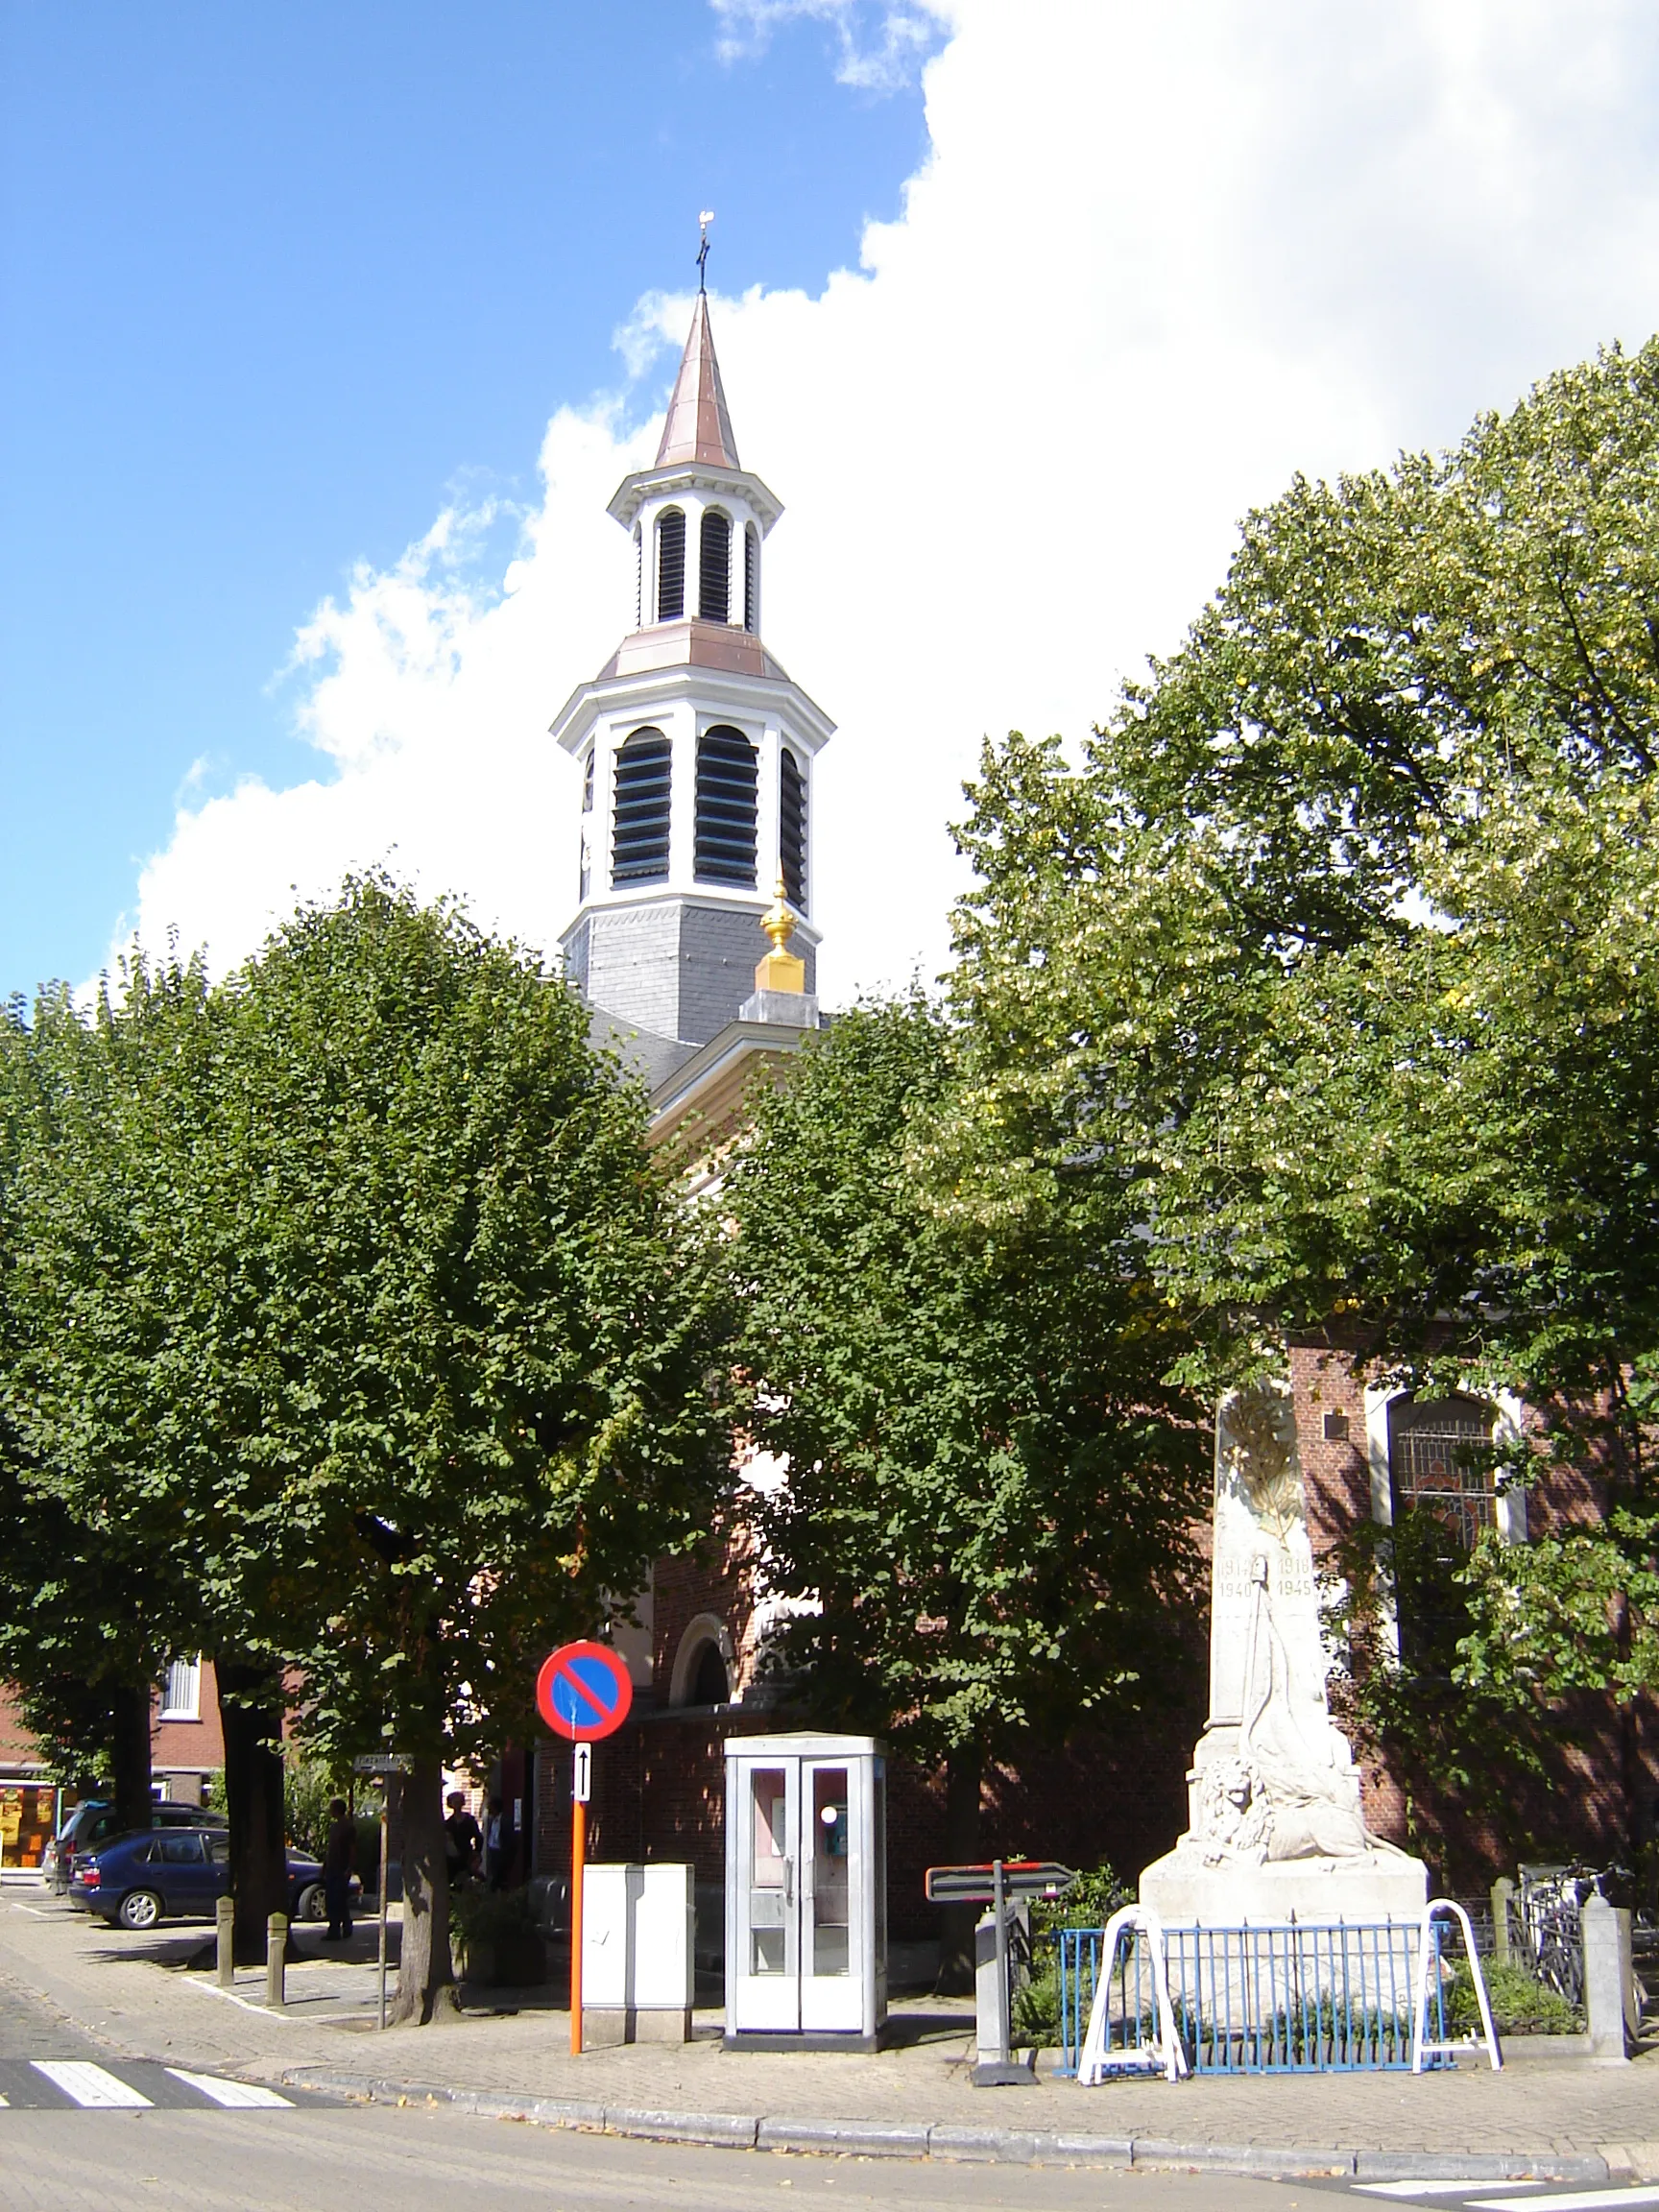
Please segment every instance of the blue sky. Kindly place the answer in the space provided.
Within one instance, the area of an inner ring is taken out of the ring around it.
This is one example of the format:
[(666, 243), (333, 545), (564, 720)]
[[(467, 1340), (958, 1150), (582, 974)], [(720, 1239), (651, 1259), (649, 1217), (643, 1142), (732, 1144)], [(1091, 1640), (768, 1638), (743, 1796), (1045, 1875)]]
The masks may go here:
[(723, 288), (821, 286), (831, 269), (855, 260), (864, 219), (891, 216), (926, 144), (917, 82), (878, 93), (836, 82), (834, 30), (817, 19), (782, 21), (760, 52), (722, 60), (715, 17), (694, 0), (496, 0), (469, 9), (417, 0), (283, 0), (282, 7), (8, 0), (0, 12), (0, 730), (8, 829), (0, 870), (0, 992), (98, 968), (145, 855), (167, 841), (176, 803), (254, 773), (278, 786), (311, 771), (284, 669), (296, 625), (363, 560), (384, 565), (421, 535), (448, 494), (534, 499), (538, 448), (552, 408), (619, 380), (612, 335), (644, 291), (686, 283), (700, 206), (716, 209), (714, 272)]
[(814, 914), (828, 1001), (941, 969), (962, 872), (948, 833), (984, 738), (1015, 726), (1078, 739), (1149, 654), (1169, 651), (1225, 569), (1242, 515), (1289, 482), (1446, 443), (1560, 365), (1659, 329), (1659, 10), (1639, 0), (684, 0), (282, 1), (282, 5), (0, 0), (0, 990), (91, 976), (130, 936), (204, 947), (216, 972), (248, 954), (301, 896), (327, 896), (348, 869), (380, 863), (547, 950), (574, 907), (577, 791), (546, 726), (629, 626), (633, 580), (605, 501), (643, 451), (688, 319), (697, 208), (716, 209), (713, 323), (740, 450), (785, 503), (766, 548), (766, 643), (839, 726), (814, 778)]

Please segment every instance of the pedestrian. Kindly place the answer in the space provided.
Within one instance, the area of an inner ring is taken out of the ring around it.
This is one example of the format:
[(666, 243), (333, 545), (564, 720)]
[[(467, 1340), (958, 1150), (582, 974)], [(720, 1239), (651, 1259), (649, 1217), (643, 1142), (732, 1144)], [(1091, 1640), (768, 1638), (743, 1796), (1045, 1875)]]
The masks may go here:
[(498, 1891), (505, 1887), (508, 1869), (512, 1854), (511, 1832), (507, 1825), (501, 1797), (496, 1795), (490, 1798), (485, 1828), (485, 1872), (490, 1888)]
[(353, 1931), (350, 1916), (350, 1886), (355, 1849), (355, 1826), (344, 1799), (334, 1798), (328, 1807), (330, 1821), (323, 1861), (323, 1877), (329, 1924), (323, 1941), (348, 1940)]
[(465, 1792), (455, 1790), (447, 1796), (448, 1815), (445, 1823), (446, 1841), (445, 1847), (448, 1876), (451, 1887), (478, 1872), (484, 1846), (483, 1834), (476, 1819), (468, 1808)]

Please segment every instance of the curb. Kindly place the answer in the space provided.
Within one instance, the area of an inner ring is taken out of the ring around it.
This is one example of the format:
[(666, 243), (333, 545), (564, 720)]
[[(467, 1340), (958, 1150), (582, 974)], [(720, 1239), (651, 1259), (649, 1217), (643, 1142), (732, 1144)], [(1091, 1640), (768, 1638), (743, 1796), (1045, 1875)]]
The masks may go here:
[(378, 2104), (442, 2105), (479, 2116), (642, 2139), (788, 2153), (1038, 2165), (1094, 2165), (1146, 2168), (1182, 2167), (1254, 2176), (1491, 2181), (1549, 2179), (1580, 2185), (1609, 2180), (1608, 2162), (1598, 2153), (1435, 2153), (1315, 2147), (1188, 2143), (1147, 2136), (1111, 2137), (1087, 2133), (985, 2128), (945, 2124), (883, 2124), (814, 2118), (667, 2110), (483, 2092), (301, 2067), (283, 2073), (283, 2084)]

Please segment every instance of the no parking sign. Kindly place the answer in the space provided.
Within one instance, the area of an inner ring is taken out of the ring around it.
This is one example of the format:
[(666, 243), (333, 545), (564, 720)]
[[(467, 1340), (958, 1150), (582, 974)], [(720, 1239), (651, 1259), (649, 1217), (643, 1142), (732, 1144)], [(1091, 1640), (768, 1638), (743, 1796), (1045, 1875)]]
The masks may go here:
[(632, 1701), (632, 1682), (626, 1667), (613, 1647), (587, 1639), (559, 1647), (543, 1663), (537, 1681), (537, 1707), (549, 1729), (565, 1740), (578, 1743), (599, 1741), (618, 1729), (628, 1717)]
[(632, 1704), (632, 1682), (625, 1664), (612, 1647), (588, 1639), (559, 1647), (544, 1661), (537, 1676), (537, 1707), (548, 1729), (575, 1745), (572, 1789), (570, 2049), (575, 2056), (583, 2050), (582, 1981), (586, 1811), (591, 1791), (591, 1743), (613, 1733), (626, 1720)]

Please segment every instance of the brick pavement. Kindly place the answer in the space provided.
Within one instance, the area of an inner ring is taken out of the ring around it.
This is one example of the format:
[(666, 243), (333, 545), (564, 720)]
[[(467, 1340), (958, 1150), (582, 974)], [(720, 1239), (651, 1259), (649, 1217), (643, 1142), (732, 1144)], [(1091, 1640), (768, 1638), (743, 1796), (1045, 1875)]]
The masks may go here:
[[(1473, 2065), (1419, 2080), (1387, 2075), (1116, 2082), (1092, 2090), (1046, 2079), (1028, 2088), (978, 2092), (968, 2082), (972, 2013), (933, 2002), (901, 2009), (902, 2044), (875, 2056), (723, 2053), (710, 2033), (686, 2046), (637, 2046), (570, 2057), (565, 2014), (542, 2008), (469, 2015), (445, 2027), (378, 2035), (363, 2015), (372, 1982), (361, 1961), (307, 1964), (290, 1971), (295, 2009), (274, 2018), (251, 2000), (262, 1978), (243, 1975), (234, 2004), (180, 1962), (209, 1932), (192, 1930), (135, 1939), (44, 1895), (0, 1897), (0, 1975), (30, 1989), (117, 2053), (266, 2080), (305, 2073), (501, 2095), (708, 2114), (787, 2115), (796, 2120), (1011, 2129), (1161, 2139), (1179, 2146), (1298, 2146), (1368, 2152), (1557, 2156), (1599, 2153), (1616, 2176), (1659, 2179), (1659, 2051), (1623, 2066), (1527, 2056), (1524, 2043), (1512, 2045), (1502, 2076)], [(526, 2004), (523, 1994), (501, 1992), (501, 2007)]]

